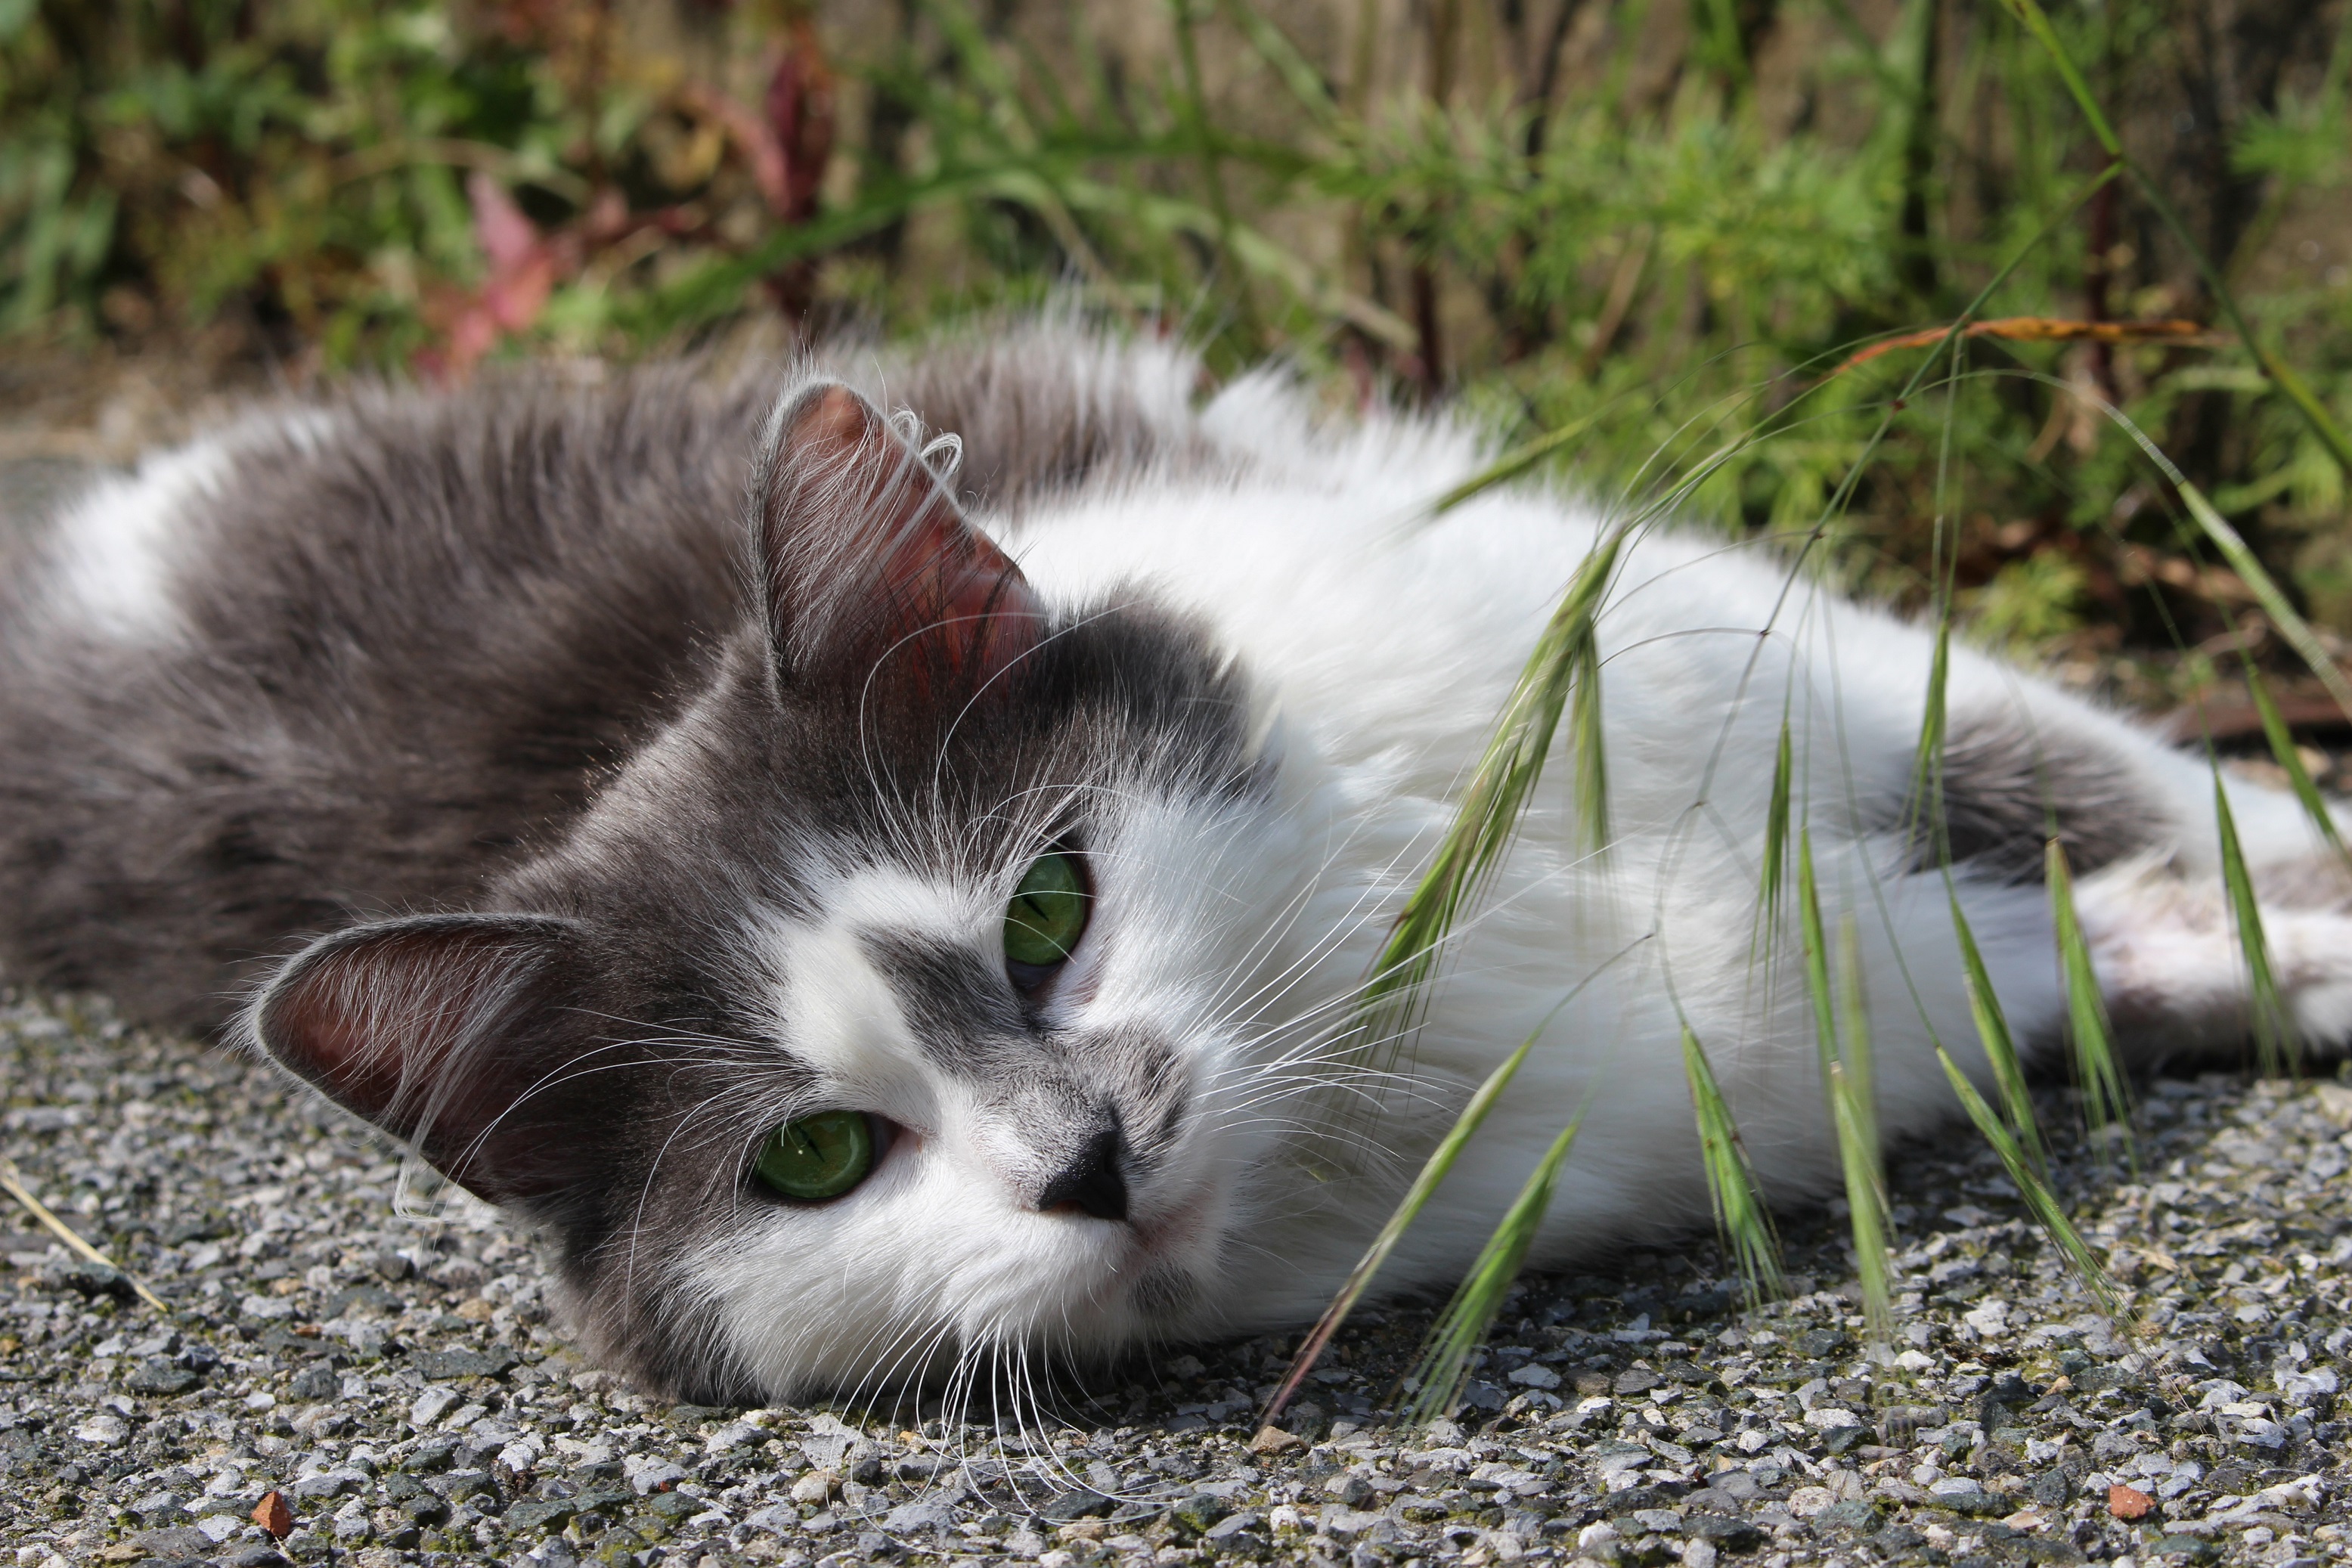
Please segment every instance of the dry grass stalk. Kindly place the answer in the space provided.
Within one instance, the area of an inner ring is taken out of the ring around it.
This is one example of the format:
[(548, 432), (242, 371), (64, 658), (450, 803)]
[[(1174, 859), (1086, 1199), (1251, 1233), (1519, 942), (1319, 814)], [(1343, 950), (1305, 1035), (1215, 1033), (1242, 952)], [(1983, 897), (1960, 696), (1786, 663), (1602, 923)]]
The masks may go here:
[(13, 1162), (0, 1157), (0, 1187), (13, 1196), (44, 1226), (86, 1260), (117, 1271), (128, 1281), (140, 1298), (158, 1311), (169, 1312), (169, 1309), (142, 1281), (76, 1233), (60, 1217), (31, 1193)]

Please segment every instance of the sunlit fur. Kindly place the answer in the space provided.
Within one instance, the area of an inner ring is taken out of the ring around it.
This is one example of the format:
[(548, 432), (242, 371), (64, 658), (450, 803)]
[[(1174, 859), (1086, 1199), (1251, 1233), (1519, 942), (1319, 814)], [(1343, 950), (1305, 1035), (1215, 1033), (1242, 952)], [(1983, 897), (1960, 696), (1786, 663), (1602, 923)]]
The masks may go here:
[[(560, 419), (659, 452), (663, 429), (704, 444), (672, 480), (699, 499), (585, 526), (550, 508), (567, 619), (500, 580), (522, 626), (509, 685), (546, 679), (536, 644), (599, 637), (599, 593), (648, 653), (600, 687), (642, 692), (492, 851), (472, 819), (453, 819), (412, 879), (352, 878), (331, 919), (300, 904), (224, 949), (285, 952), (289, 939), (352, 924), (355, 996), (415, 997), (470, 963), (463, 1038), (369, 1047), (474, 1086), (495, 1059), (522, 1086), (478, 1114), (444, 1081), (376, 1105), (304, 1052), (303, 1019), (366, 1013), (286, 968), (247, 1015), (253, 1039), (540, 1225), (582, 1342), (653, 1387), (711, 1398), (929, 1384), (974, 1413), (1026, 1408), (1053, 1366), (1093, 1367), (1139, 1345), (1304, 1322), (1323, 1306), (1476, 1082), (1540, 1026), (1528, 1064), (1379, 1279), (1383, 1291), (1451, 1285), (1568, 1115), (1589, 1107), (1532, 1259), (1551, 1268), (1704, 1223), (1708, 1206), (1679, 1042), (1686, 1024), (1706, 1046), (1755, 1165), (1776, 1200), (1825, 1194), (1837, 1179), (1794, 923), (1759, 935), (1758, 889), (1779, 730), (1793, 730), (1796, 797), (1832, 930), (1853, 923), (1889, 1145), (1952, 1118), (1934, 1038), (1986, 1079), (1961, 986), (1947, 895), (1958, 894), (2017, 1034), (2047, 1060), (2063, 1007), (2037, 858), (2047, 829), (2083, 847), (2081, 909), (2111, 1001), (2142, 1059), (2238, 1047), (2246, 987), (2220, 892), (2206, 765), (2018, 668), (1958, 648), (1950, 675), (1952, 878), (1923, 855), (1913, 773), (1933, 649), (1922, 630), (1819, 587), (1769, 542), (1645, 528), (1629, 550), (1600, 617), (1611, 844), (1590, 853), (1556, 762), (1498, 875), (1465, 916), (1409, 1037), (1363, 1040), (1353, 1004), (1548, 614), (1601, 531), (1604, 510), (1531, 484), (1491, 492), (1433, 521), (1423, 505), (1480, 468), (1481, 442), (1450, 417), (1378, 411), (1336, 420), (1278, 373), (1254, 374), (1194, 409), (1188, 357), (1045, 323), (983, 336), (892, 367), (845, 357), (831, 366), (965, 441), (971, 521), (1017, 562), (1043, 640), (923, 723), (876, 704), (866, 665), (794, 684), (860, 647), (856, 485), (812, 483), (762, 570), (786, 626), (763, 627), (725, 567), (749, 552), (730, 494), (747, 477), (772, 540), (787, 449), (753, 460), (772, 385), (665, 405), (629, 388), (514, 415), (496, 441), (562, 453), (493, 471), (533, 496), (598, 492), (597, 443), (545, 437)], [(49, 627), (73, 616), (145, 690), (137, 623), (190, 636), (291, 538), (223, 520), (254, 471), (212, 456), (167, 463), (68, 513), (57, 572), (0, 647), (37, 697), (0, 697), (0, 745), (28, 735), (53, 758), (97, 743), (71, 704), (99, 702)], [(2230, 781), (2291, 1010), (2318, 1047), (2352, 1033), (2352, 919), (2292, 799)], [(824, 1108), (867, 1110), (898, 1131), (872, 1176), (829, 1205), (774, 1202), (745, 1180), (747, 1152), (783, 1120)], [(1085, 940), (1046, 990), (1016, 996), (1003, 965), (1004, 906), (1034, 857), (1067, 840), (1084, 856), (1096, 896)], [(367, 473), (459, 443), (467, 414), (385, 396), (274, 455), (273, 497), (368, 440)], [(60, 947), (25, 916), (8, 960), (36, 976), (122, 984), (161, 1017), (205, 1023), (226, 961), (165, 972), (133, 952)], [(1079, 1116), (1117, 1116), (1129, 1142), (1127, 1219), (1039, 1209)], [(362, 920), (431, 909), (464, 910), (495, 939), (422, 969), (371, 950)], [(216, 731), (147, 748), (173, 763), (279, 713), (215, 694)], [(0, 795), (42, 822), (64, 811), (63, 762), (48, 773), (0, 774)], [(502, 536), (453, 480), (445, 505), (457, 558)], [(701, 574), (629, 599), (661, 571), (663, 529)], [(663, 643), (658, 615), (717, 596), (702, 630)], [(223, 507), (169, 527), (197, 468)], [(551, 1164), (533, 1115), (575, 1130), (580, 1151)], [(100, 879), (42, 869), (50, 912)], [(33, 886), (31, 827), (0, 864)], [(485, 1024), (481, 997), (537, 1011)]]

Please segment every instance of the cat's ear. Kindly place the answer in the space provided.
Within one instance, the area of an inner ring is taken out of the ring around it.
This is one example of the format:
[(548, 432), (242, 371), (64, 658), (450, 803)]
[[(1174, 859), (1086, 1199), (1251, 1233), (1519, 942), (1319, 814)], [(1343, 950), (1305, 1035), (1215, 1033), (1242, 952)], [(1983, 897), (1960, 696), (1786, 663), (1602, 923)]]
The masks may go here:
[(545, 1196), (576, 1181), (575, 1093), (562, 1086), (576, 1022), (563, 1005), (579, 970), (576, 935), (565, 921), (524, 916), (460, 915), (394, 920), (327, 936), (288, 962), (246, 1013), (246, 1036), (277, 1061), (347, 1109), (414, 1146), (441, 1173), (492, 1203), (517, 1203)]
[(877, 685), (899, 700), (959, 701), (987, 687), (1040, 639), (1045, 623), (1043, 606), (1014, 563), (966, 521), (944, 484), (897, 429), (857, 393), (838, 383), (819, 383), (784, 401), (772, 417), (755, 483), (759, 562), (778, 672), (788, 683), (837, 680), (863, 692)]

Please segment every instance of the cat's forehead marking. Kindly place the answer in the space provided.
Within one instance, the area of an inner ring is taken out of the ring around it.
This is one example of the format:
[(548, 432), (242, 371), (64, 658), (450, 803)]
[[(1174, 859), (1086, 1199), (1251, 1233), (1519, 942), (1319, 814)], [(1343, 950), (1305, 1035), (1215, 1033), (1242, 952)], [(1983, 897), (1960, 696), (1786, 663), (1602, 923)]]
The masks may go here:
[(845, 867), (818, 881), (812, 890), (816, 921), (848, 931), (881, 933), (936, 942), (970, 942), (982, 904), (973, 887), (889, 861), (870, 861)]
[(805, 912), (767, 920), (758, 937), (781, 984), (776, 1004), (782, 1038), (793, 1052), (837, 1080), (871, 1079), (877, 1071), (929, 1066), (923, 1038), (936, 1031), (917, 1026), (932, 1010), (929, 1000), (913, 1009), (894, 964), (877, 963), (877, 945), (908, 944), (926, 952), (971, 948), (973, 900), (969, 890), (889, 863), (838, 868), (809, 889)]
[(1027, 1033), (1026, 1022), (1007, 981), (1000, 955), (994, 963), (969, 940), (938, 941), (886, 930), (868, 930), (860, 933), (862, 948), (871, 966), (887, 980), (915, 1041), (942, 1068), (969, 1072), (983, 1071), (1002, 1056), (1004, 1043), (1020, 1041)]

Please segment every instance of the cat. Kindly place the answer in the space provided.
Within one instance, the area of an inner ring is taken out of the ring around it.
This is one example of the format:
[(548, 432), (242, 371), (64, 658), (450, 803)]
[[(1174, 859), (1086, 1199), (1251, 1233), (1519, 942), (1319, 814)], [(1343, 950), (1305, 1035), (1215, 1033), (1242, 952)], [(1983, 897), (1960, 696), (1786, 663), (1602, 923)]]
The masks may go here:
[[(653, 1392), (709, 1404), (772, 1400), (1302, 1324), (1320, 1310), (1474, 1088), (1533, 1029), (1538, 1047), (1378, 1280), (1389, 1291), (1450, 1284), (1568, 1116), (1586, 1115), (1530, 1260), (1546, 1268), (1705, 1223), (1709, 1210), (1680, 1046), (1685, 1024), (1705, 1045), (1771, 1198), (1818, 1197), (1838, 1179), (1791, 912), (1759, 943), (1758, 886), (1782, 722), (1826, 921), (1853, 934), (1885, 1137), (1896, 1145), (1955, 1115), (1932, 1038), (1989, 1083), (1957, 957), (1949, 886), (2032, 1061), (2052, 1059), (2065, 1005), (2041, 867), (2053, 833), (2070, 853), (2099, 979), (2135, 1062), (2240, 1047), (2250, 1003), (2219, 877), (2211, 771), (2127, 721), (1965, 647), (1951, 650), (1941, 857), (1927, 850), (1912, 789), (1934, 646), (1927, 632), (1815, 585), (1769, 544), (1661, 528), (1633, 536), (1599, 617), (1610, 842), (1589, 852), (1568, 764), (1544, 774), (1515, 846), (1449, 945), (1409, 1038), (1361, 1041), (1357, 998), (1548, 616), (1607, 527), (1602, 510), (1530, 484), (1496, 489), (1433, 519), (1424, 504), (1481, 467), (1481, 438), (1444, 413), (1323, 417), (1310, 388), (1265, 370), (1207, 396), (1190, 353), (1046, 320), (981, 331), (898, 359), (843, 351), (767, 377), (655, 365), (588, 386), (522, 371), (450, 395), (366, 388), (245, 418), (100, 484), (61, 511), (0, 590), (0, 964), (16, 981), (111, 993), (137, 1018), (251, 1047), (535, 1230), (583, 1350)], [(2293, 798), (2227, 778), (2293, 1022), (2315, 1051), (2352, 1034), (2348, 887)]]

